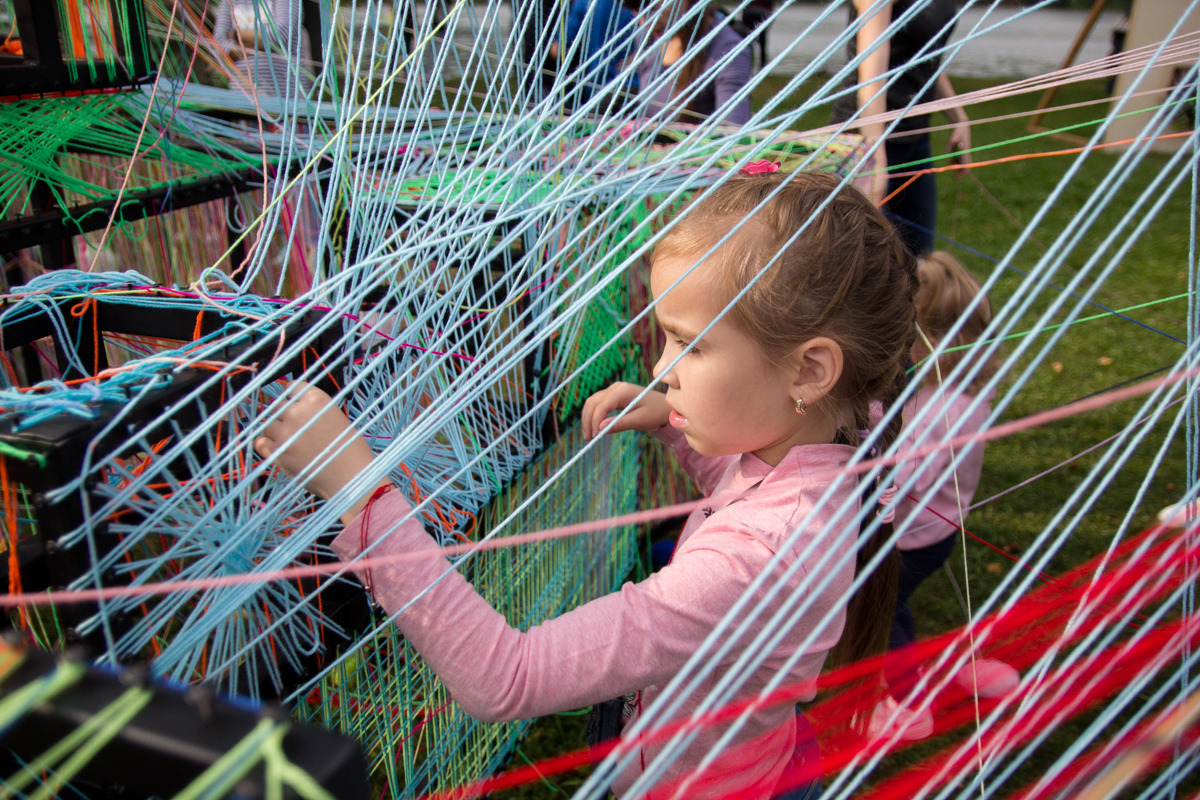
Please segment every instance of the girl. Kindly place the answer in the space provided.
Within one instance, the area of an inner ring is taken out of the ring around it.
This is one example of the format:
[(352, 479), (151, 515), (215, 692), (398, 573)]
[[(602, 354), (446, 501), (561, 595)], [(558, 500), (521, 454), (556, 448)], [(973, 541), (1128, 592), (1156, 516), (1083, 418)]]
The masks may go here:
[[(853, 456), (873, 400), (890, 405), (901, 389), (914, 330), (915, 263), (880, 212), (858, 190), (842, 189), (830, 175), (736, 177), (686, 209), (653, 254), (651, 278), (658, 320), (669, 338), (654, 372), (666, 388), (629, 407), (639, 388), (618, 383), (588, 398), (581, 420), (586, 437), (630, 429), (653, 431), (668, 441), (710, 496), (705, 507), (688, 518), (671, 564), (653, 575), (525, 632), (513, 629), (456, 572), (439, 581), (395, 621), (468, 713), (484, 720), (506, 720), (557, 712), (636, 692), (632, 715), (649, 706), (778, 551), (788, 564), (805, 551), (814, 573), (798, 572), (788, 590), (811, 595), (812, 611), (783, 639), (738, 694), (743, 699), (755, 696), (810, 635), (815, 639), (788, 677), (791, 683), (815, 679), (838, 640), (844, 659), (885, 648), (894, 582), (859, 594), (847, 615), (846, 596), (854, 571), (858, 485), (836, 473)], [(719, 724), (702, 731), (662, 779), (668, 784), (692, 777), (685, 796), (770, 798), (795, 785), (785, 773), (813, 747), (791, 705), (759, 709), (703, 775), (691, 774), (728, 728)], [(324, 394), (310, 388), (284, 409), (255, 446), (293, 475), (307, 468), (333, 441), (352, 443), (310, 477), (309, 489), (330, 498), (370, 465), (373, 454)], [(435, 549), (400, 492), (385, 484), (357, 499), (333, 548), (347, 561), (386, 535), (372, 555)], [(431, 555), (403, 566), (362, 570), (364, 581), (387, 610), (400, 609), (447, 571), (445, 558)], [(651, 741), (613, 787), (620, 796), (662, 746)], [(699, 339), (737, 293), (750, 284), (750, 290)], [(695, 710), (703, 691), (685, 701), (681, 716)], [(787, 539), (806, 518), (810, 524), (789, 547)], [(742, 653), (744, 642), (721, 663), (726, 668)], [(622, 407), (629, 413), (614, 422), (609, 415)], [(710, 255), (713, 246), (734, 229), (735, 233)], [(803, 236), (790, 240), (812, 218)], [(816, 589), (832, 573), (831, 586)]]
[[(638, 81), (641, 91), (650, 95), (645, 114), (654, 116), (666, 107), (677, 108), (681, 102), (678, 98), (689, 98), (677, 114), (677, 122), (698, 123), (720, 111), (718, 122), (739, 125), (746, 124), (750, 115), (749, 95), (732, 104), (732, 96), (748, 84), (752, 71), (751, 52), (747, 42), (731, 27), (729, 18), (719, 14), (699, 0), (682, 0), (659, 15), (652, 29), (652, 40), (658, 44), (637, 66)], [(661, 86), (656, 83), (662, 73), (673, 67), (679, 70), (674, 79)], [(718, 28), (716, 36), (702, 48), (699, 44), (714, 28)], [(664, 40), (665, 34), (680, 19), (685, 20), (671, 37)], [(718, 69), (717, 65), (732, 51), (734, 55), (726, 65)], [(702, 9), (693, 16), (693, 8)]]
[[(897, 605), (888, 647), (899, 649), (915, 641), (915, 623), (908, 602), (916, 588), (947, 561), (965, 519), (962, 512), (969, 507), (982, 474), (983, 445), (962, 454), (942, 449), (916, 462), (905, 461), (896, 469), (895, 484), (901, 486), (919, 465), (923, 468), (913, 487), (897, 503), (897, 519), (914, 518), (899, 542), (901, 564)], [(968, 314), (968, 309), (982, 290), (977, 280), (951, 254), (938, 250), (919, 262), (920, 287), (916, 300), (917, 322), (929, 343), (918, 339), (911, 350), (914, 364), (930, 357), (930, 346), (962, 347), (976, 343), (991, 320), (991, 308), (985, 296)], [(925, 410), (918, 423), (906, 426), (901, 437), (919, 447), (943, 438), (963, 417), (967, 419), (956, 435), (980, 431), (991, 411), (989, 401), (969, 409), (996, 369), (991, 360), (981, 364), (972, 382), (961, 386), (944, 382), (961, 362), (972, 357), (971, 350), (952, 350), (939, 356), (937, 367), (905, 407), (905, 419), (914, 419), (919, 410)], [(964, 688), (985, 697), (1000, 695), (1014, 687), (1019, 679), (1014, 669), (999, 661), (979, 658), (955, 676)], [(904, 738), (922, 738), (932, 732), (932, 718), (928, 711), (916, 713), (886, 697), (873, 714), (871, 732), (882, 735), (890, 724), (905, 726)], [(902, 700), (916, 682), (919, 672), (902, 654), (897, 654), (887, 668), (890, 694)], [(941, 481), (942, 475), (957, 455), (961, 455), (952, 479)], [(964, 322), (955, 337), (947, 341), (946, 336), (961, 317)]]

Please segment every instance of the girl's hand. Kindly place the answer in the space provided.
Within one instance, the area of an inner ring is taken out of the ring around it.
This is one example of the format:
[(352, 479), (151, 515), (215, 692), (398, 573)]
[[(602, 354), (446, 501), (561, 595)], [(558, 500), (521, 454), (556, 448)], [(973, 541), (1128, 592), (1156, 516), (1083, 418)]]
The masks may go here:
[(583, 406), (582, 421), (584, 438), (589, 440), (603, 433), (612, 433), (628, 430), (650, 431), (667, 424), (670, 411), (662, 392), (651, 391), (619, 421), (613, 422), (609, 415), (622, 409), (626, 409), (643, 390), (640, 386), (623, 382), (617, 382), (589, 397)]
[[(953, 159), (955, 163), (966, 166), (972, 163), (970, 154), (971, 146), (971, 138), (969, 121), (961, 121), (955, 123), (948, 140), (947, 145), (947, 150), (955, 155)], [(955, 177), (961, 177), (963, 173), (959, 171)]]
[[(255, 450), (264, 458), (273, 457), (277, 465), (293, 478), (320, 461), (320, 468), (306, 472), (306, 488), (316, 496), (328, 500), (341, 491), (356, 477), (370, 467), (374, 460), (373, 452), (344, 414), (324, 391), (301, 382), (293, 385), (289, 401), (277, 419), (267, 425), (262, 436), (255, 440)], [(366, 491), (341, 518), (348, 523), (362, 510), (373, 491), (374, 486)], [(311, 423), (298, 438), (292, 437)]]
[[(970, 153), (971, 145), (970, 120), (967, 113), (962, 106), (945, 109), (943, 113), (950, 119), (954, 126), (948, 139), (947, 146), (948, 151), (957, 154), (954, 159), (955, 163), (963, 165), (971, 165)], [(938, 77), (935, 92), (935, 98), (939, 100), (948, 99), (956, 97), (956, 92), (948, 76), (943, 73)], [(962, 172), (958, 172), (956, 176), (961, 177)]]

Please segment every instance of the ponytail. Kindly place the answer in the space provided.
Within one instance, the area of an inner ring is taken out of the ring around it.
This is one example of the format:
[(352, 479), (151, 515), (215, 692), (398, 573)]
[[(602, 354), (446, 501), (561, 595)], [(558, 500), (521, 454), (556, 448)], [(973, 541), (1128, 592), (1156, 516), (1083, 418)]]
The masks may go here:
[[(830, 654), (830, 665), (836, 667), (853, 663), (887, 652), (899, 590), (900, 557), (897, 549), (889, 544), (894, 532), (893, 522), (880, 522), (870, 534), (865, 533), (879, 512), (878, 500), (871, 500), (877, 494), (878, 480), (872, 480), (863, 488), (863, 504), (870, 504), (857, 545), (855, 573), (859, 574), (885, 549), (883, 557), (848, 602), (844, 629), (841, 638)], [(848, 690), (851, 694), (849, 707), (855, 710), (848, 721), (861, 729), (870, 721), (870, 713), (885, 690), (882, 673), (876, 673)], [(907, 370), (898, 369), (890, 386), (881, 400), (885, 413), (897, 403), (907, 383)], [(880, 432), (880, 452), (886, 451), (898, 438), (902, 425), (901, 415), (896, 414)]]

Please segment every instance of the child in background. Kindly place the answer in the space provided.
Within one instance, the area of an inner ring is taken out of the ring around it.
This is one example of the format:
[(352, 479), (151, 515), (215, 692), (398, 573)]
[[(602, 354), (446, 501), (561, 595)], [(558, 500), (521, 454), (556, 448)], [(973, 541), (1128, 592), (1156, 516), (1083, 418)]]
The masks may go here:
[[(893, 481), (901, 488), (920, 464), (925, 469), (897, 505), (896, 520), (904, 520), (915, 512), (916, 516), (899, 542), (901, 561), (898, 600), (888, 646), (895, 651), (915, 641), (915, 624), (908, 600), (917, 587), (948, 560), (981, 477), (984, 447), (973, 447), (959, 462), (951, 478), (937, 483), (957, 453), (951, 449), (939, 450), (918, 461), (900, 463)], [(917, 323), (930, 344), (956, 348), (975, 344), (993, 316), (986, 297), (967, 314), (968, 307), (982, 291), (979, 282), (952, 255), (938, 250), (919, 261), (920, 288), (916, 299)], [(968, 415), (969, 408), (995, 371), (995, 364), (986, 361), (967, 386), (944, 383), (958, 364), (973, 357), (972, 349), (945, 352), (904, 410), (905, 426), (900, 438), (918, 448), (940, 440), (965, 416), (967, 420), (956, 436), (981, 431), (990, 411), (990, 395)], [(904, 726), (904, 738), (919, 739), (932, 733), (933, 720), (928, 710), (918, 713), (899, 706), (894, 698), (904, 698), (916, 683), (920, 673), (899, 654), (887, 668), (890, 695), (875, 709), (870, 732), (882, 735), (890, 725)], [(978, 659), (955, 676), (965, 688), (986, 697), (1003, 694), (1017, 684), (1017, 673), (998, 660)], [(931, 354), (929, 347), (919, 335), (912, 348), (912, 361), (918, 365)], [(960, 318), (964, 318), (956, 337), (947, 341), (946, 335)], [(909, 424), (923, 408), (927, 412), (918, 424)], [(919, 506), (913, 498), (925, 501)]]
[[(898, 398), (914, 336), (916, 264), (885, 218), (862, 194), (825, 175), (776, 173), (732, 178), (684, 211), (653, 254), (651, 280), (658, 323), (669, 335), (655, 372), (667, 392), (651, 392), (634, 405), (641, 388), (621, 382), (594, 394), (583, 407), (584, 437), (630, 430), (651, 431), (667, 441), (711, 497), (688, 519), (671, 563), (660, 571), (524, 632), (512, 627), (457, 573), (451, 571), (401, 493), (386, 481), (356, 499), (332, 548), (347, 561), (372, 546), (370, 557), (413, 553), (403, 564), (358, 569), (366, 585), (394, 620), (467, 713), (484, 720), (507, 720), (551, 714), (631, 694), (630, 713), (636, 719), (687, 662), (778, 551), (787, 567), (804, 553), (805, 563), (789, 580), (787, 592), (814, 600), (810, 612), (788, 631), (741, 688), (735, 701), (756, 697), (793, 653), (804, 653), (786, 677), (790, 685), (814, 681), (830, 656), (846, 662), (884, 649), (891, 614), (878, 613), (895, 597), (894, 575), (879, 569), (846, 607), (858, 549), (858, 481), (840, 471), (854, 454), (874, 401), (888, 406)], [(730, 727), (724, 721), (703, 729), (657, 784), (685, 788), (689, 798), (806, 796), (815, 745), (804, 718), (787, 703), (759, 708), (702, 774), (694, 773)], [(371, 450), (326, 395), (311, 388), (298, 392), (256, 442), (257, 450), (294, 476), (304, 470), (310, 491), (330, 499), (373, 463)], [(649, 740), (613, 788), (621, 796), (660, 752), (662, 742)], [(715, 685), (765, 624), (758, 618), (708, 679)], [(705, 691), (684, 699), (679, 719), (694, 713)], [(749, 291), (718, 320), (737, 292), (754, 282)], [(899, 424), (884, 433), (890, 443)]]
[[(650, 24), (648, 52), (637, 66), (639, 91), (648, 98), (643, 114), (656, 116), (665, 108), (677, 108), (686, 97), (686, 105), (676, 113), (676, 122), (699, 123), (710, 117), (720, 124), (743, 125), (749, 120), (751, 108), (749, 95), (734, 102), (734, 97), (749, 83), (752, 73), (751, 45), (736, 31), (730, 19), (700, 0), (681, 0), (667, 6)], [(672, 68), (679, 70), (674, 79), (663, 83), (661, 76)], [(668, 39), (665, 34), (681, 19), (687, 19)], [(702, 48), (700, 43), (715, 29), (717, 35)]]

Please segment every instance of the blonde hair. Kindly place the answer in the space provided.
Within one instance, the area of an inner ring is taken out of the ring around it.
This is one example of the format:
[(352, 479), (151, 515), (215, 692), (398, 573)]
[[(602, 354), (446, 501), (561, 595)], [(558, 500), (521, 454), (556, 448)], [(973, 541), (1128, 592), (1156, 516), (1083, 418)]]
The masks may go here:
[[(918, 325), (933, 345), (945, 344), (948, 348), (958, 348), (942, 354), (937, 362), (939, 372), (945, 378), (962, 362), (980, 358), (978, 352), (971, 346), (977, 342), (992, 319), (992, 311), (987, 297), (983, 296), (975, 307), (967, 312), (971, 304), (982, 292), (980, 283), (956, 258), (944, 251), (935, 251), (920, 259), (918, 270), (920, 287), (915, 300)], [(994, 359), (983, 360), (975, 377), (966, 387), (967, 391), (974, 393), (980, 390), (995, 373), (996, 367)], [(961, 318), (963, 323), (955, 336), (947, 342), (946, 335)]]

